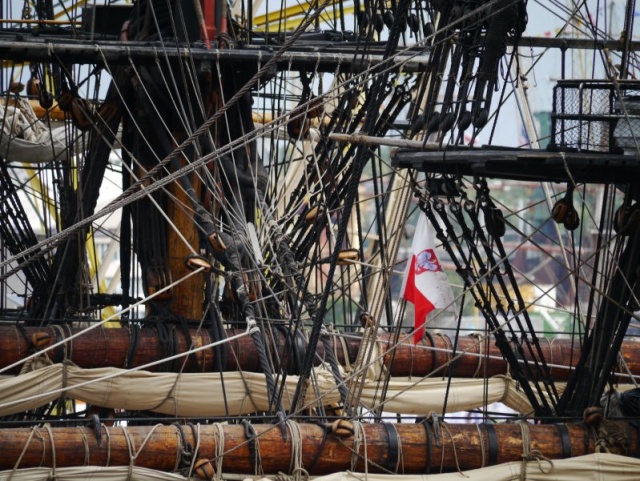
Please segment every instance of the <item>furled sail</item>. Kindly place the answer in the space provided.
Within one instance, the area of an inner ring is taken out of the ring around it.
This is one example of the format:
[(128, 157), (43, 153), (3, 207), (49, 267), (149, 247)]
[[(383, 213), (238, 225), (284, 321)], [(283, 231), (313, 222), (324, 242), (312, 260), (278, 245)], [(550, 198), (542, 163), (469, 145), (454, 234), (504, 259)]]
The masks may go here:
[[(0, 379), (0, 415), (4, 416), (43, 406), (62, 397), (79, 400), (95, 406), (136, 411), (150, 411), (174, 416), (217, 417), (228, 415), (234, 416), (270, 410), (265, 374), (248, 372), (208, 373), (162, 373), (111, 368), (83, 369), (73, 365), (58, 363), (16, 376)], [(463, 411), (478, 408), (488, 403), (500, 402), (520, 413), (527, 414), (532, 410), (531, 405), (512, 379), (506, 376), (498, 376), (488, 379), (452, 379), (450, 383), (446, 380), (426, 378), (394, 378), (390, 381), (384, 398), (380, 399), (379, 383), (375, 378), (365, 381), (360, 401), (362, 406), (368, 409), (382, 408), (385, 412), (425, 416), (432, 412), (440, 413), (447, 397), (449, 411)], [(338, 403), (340, 399), (332, 374), (324, 369), (315, 369), (314, 374), (317, 396), (310, 399), (305, 408), (316, 408)], [(299, 376), (288, 375), (283, 390), (283, 407), (291, 409), (291, 402)]]
[(2, 123), (2, 131), (0, 135), (0, 156), (10, 162), (41, 163), (46, 163), (56, 160), (61, 160), (67, 148), (67, 130), (64, 125), (52, 128), (47, 127), (36, 115), (29, 102), (21, 97), (15, 97), (10, 100), (6, 98), (0, 101), (0, 118), (5, 119)]
[[(521, 473), (525, 474), (525, 479), (529, 481), (554, 481), (560, 479), (567, 481), (605, 480), (610, 481), (636, 481), (640, 466), (640, 462), (636, 459), (608, 453), (596, 453), (574, 458), (540, 462), (536, 459), (525, 462), (512, 462), (465, 471), (464, 474), (454, 473), (419, 475), (405, 475), (350, 472), (338, 472), (325, 476), (314, 478), (319, 481), (420, 481), (512, 481), (519, 478)], [(177, 473), (168, 473), (135, 466), (129, 467), (117, 466), (109, 467), (87, 466), (62, 468), (34, 468), (0, 471), (0, 481), (50, 481), (54, 475), (57, 481), (84, 481), (89, 478), (93, 481), (185, 481), (192, 479)], [(282, 477), (264, 476), (257, 481), (278, 480)]]

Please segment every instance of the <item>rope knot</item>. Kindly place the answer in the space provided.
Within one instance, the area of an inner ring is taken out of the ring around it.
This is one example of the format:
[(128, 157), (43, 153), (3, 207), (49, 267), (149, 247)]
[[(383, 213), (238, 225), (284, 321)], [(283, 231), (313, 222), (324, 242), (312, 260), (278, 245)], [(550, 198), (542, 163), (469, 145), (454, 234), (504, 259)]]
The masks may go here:
[(552, 460), (545, 456), (541, 451), (535, 449), (526, 454), (522, 454), (524, 470), (521, 470), (521, 479), (526, 479), (526, 463), (536, 461), (538, 465), (539, 470), (544, 474), (550, 474), (553, 469), (554, 465)]
[(553, 462), (537, 449), (531, 449), (531, 445), (529, 431), (529, 424), (525, 421), (520, 421), (519, 424), (521, 429), (523, 453), (522, 454), (522, 465), (521, 465), (519, 481), (525, 481), (527, 477), (527, 466), (529, 462), (536, 461), (540, 472), (544, 474), (549, 474), (554, 468)]

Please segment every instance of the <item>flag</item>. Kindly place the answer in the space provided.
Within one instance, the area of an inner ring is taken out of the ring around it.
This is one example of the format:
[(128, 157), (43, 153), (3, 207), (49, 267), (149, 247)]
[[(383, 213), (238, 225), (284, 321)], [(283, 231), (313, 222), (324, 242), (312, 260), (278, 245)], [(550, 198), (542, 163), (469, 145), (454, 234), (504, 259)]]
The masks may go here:
[(402, 297), (408, 301), (414, 304), (414, 344), (422, 338), (427, 315), (436, 308), (455, 310), (453, 292), (447, 277), (441, 266), (436, 253), (434, 233), (425, 214), (421, 212), (416, 228), (411, 249), (411, 256), (407, 265), (402, 291)]

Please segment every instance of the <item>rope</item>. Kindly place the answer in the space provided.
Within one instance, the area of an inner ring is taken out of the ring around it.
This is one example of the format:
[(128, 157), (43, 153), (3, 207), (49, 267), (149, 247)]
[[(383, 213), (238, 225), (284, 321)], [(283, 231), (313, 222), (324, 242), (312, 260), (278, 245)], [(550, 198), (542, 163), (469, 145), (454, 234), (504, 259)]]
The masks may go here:
[[(155, 365), (160, 364), (173, 359), (186, 356), (191, 353), (202, 351), (215, 346), (236, 340), (247, 335), (247, 331), (243, 333), (218, 341), (192, 349), (188, 351), (168, 358), (162, 359), (127, 370), (118, 370), (101, 377), (73, 384), (73, 388), (78, 388), (105, 381), (122, 376), (128, 373), (145, 370)], [(64, 388), (53, 389), (50, 391), (37, 393), (32, 396), (26, 397), (6, 403), (0, 403), (0, 407), (26, 402), (38, 399), (41, 397), (50, 395), (56, 393), (65, 393), (66, 387)], [(250, 396), (251, 392), (247, 386), (247, 392)], [(26, 362), (32, 362), (32, 358)], [(74, 364), (69, 362), (70, 366)], [(177, 373), (176, 378), (180, 375)]]
[[(146, 444), (154, 433), (156, 429), (164, 425), (161, 424), (155, 424), (147, 434), (142, 442), (140, 446), (136, 451), (135, 444), (133, 440), (127, 430), (125, 426), (120, 426), (126, 441), (130, 457), (128, 469), (128, 481), (132, 481), (133, 470), (137, 458)], [(176, 454), (176, 458), (180, 460), (180, 450)], [(178, 449), (180, 449), (179, 442), (178, 444)]]
[(369, 364), (375, 345), (376, 339), (376, 333), (377, 329), (375, 323), (372, 321), (366, 324), (361, 343), (355, 363), (354, 373), (349, 379), (348, 384), (349, 395), (345, 403), (345, 409), (348, 415), (353, 416), (355, 410), (360, 404), (362, 393), (364, 386), (364, 380), (366, 376), (366, 369)]
[(107, 440), (107, 458), (106, 460), (105, 467), (109, 467), (111, 459), (111, 446), (110, 442), (111, 440), (110, 433), (109, 429), (105, 429), (105, 432)]
[(483, 336), (479, 333), (474, 332), (470, 334), (471, 337), (475, 337), (477, 339), (478, 349), (478, 363), (475, 371), (472, 377), (477, 379), (481, 370), (483, 362)]
[[(459, 463), (457, 451), (454, 439), (452, 434), (448, 427), (446, 422), (439, 419), (434, 419), (434, 424), (439, 424), (442, 429), (447, 432), (450, 438), (456, 464), (456, 469), (461, 475), (465, 477), (470, 477), (465, 475), (460, 468)], [(444, 447), (442, 451), (444, 457)]]
[[(95, 220), (128, 204), (171, 182), (176, 178), (189, 172), (225, 153), (228, 149), (222, 148), (212, 154), (208, 155), (189, 165), (174, 174), (141, 189), (139, 188), (156, 173), (156, 170), (150, 172), (130, 187), (108, 207), (95, 214), (91, 215), (23, 252), (23, 257), (41, 248), (46, 246), (47, 250), (53, 248), (58, 242), (71, 235), (74, 231), (87, 225)], [(316, 18), (326, 6), (323, 2), (313, 13), (283, 46), (248, 83), (243, 90), (242, 95), (257, 82), (270, 68), (297, 38), (302, 31)], [(198, 137), (223, 115), (229, 107), (241, 97), (240, 90), (227, 104), (180, 145), (171, 156), (176, 156), (184, 150), (194, 139)], [(399, 55), (408, 54), (410, 59), (419, 53), (412, 54), (409, 47), (385, 58), (379, 65), (369, 67), (357, 75), (368, 81), (374, 70), (384, 66), (385, 70), (376, 73), (382, 74), (397, 67), (391, 61)], [(493, 1), (469, 12), (450, 24), (447, 28), (461, 23), (472, 16), (489, 9), (497, 0)], [(349, 86), (349, 90), (354, 90), (353, 79), (349, 79), (338, 86)], [(17, 255), (0, 263), (1, 268), (17, 260)], [(158, 170), (162, 169), (171, 159), (167, 157), (157, 166)], [(4, 278), (18, 271), (25, 262), (1, 277)], [(444, 28), (417, 44), (423, 45), (436, 34), (444, 32)], [(233, 148), (245, 139), (237, 139), (229, 144), (229, 148)], [(109, 65), (99, 45), (95, 49), (99, 51), (105, 64)], [(250, 132), (245, 135), (250, 138), (257, 136), (260, 131)], [(442, 42), (453, 36), (448, 35)], [(267, 127), (269, 127), (277, 122), (273, 121)]]
[[(359, 180), (371, 154), (370, 149), (365, 147), (358, 149), (350, 168), (351, 170), (341, 210), (337, 233), (329, 267), (326, 277), (327, 281), (324, 287), (317, 312), (313, 319), (313, 324), (300, 378), (292, 404), (295, 410), (298, 406), (302, 391), (313, 367), (313, 361), (322, 328), (330, 294), (333, 288), (333, 280), (337, 265), (337, 259), (348, 230), (350, 218), (350, 213), (358, 193)], [(389, 73), (385, 72), (378, 81), (373, 83), (362, 110), (367, 112), (362, 130), (365, 134), (373, 132), (376, 125), (376, 119), (379, 114), (379, 110), (386, 96), (383, 86), (388, 83)], [(401, 0), (397, 6), (396, 19), (390, 32), (384, 55), (385, 59), (393, 54), (393, 49), (397, 46), (400, 35), (400, 17), (406, 14), (409, 4), (409, 0)], [(349, 404), (347, 412), (352, 408), (353, 404)]]
[(349, 396), (349, 392), (346, 385), (343, 380), (341, 375), (340, 370), (333, 347), (335, 347), (335, 342), (332, 346), (330, 343), (330, 334), (324, 325), (321, 334), (321, 340), (325, 352), (325, 356), (328, 362), (335, 380), (343, 404)]
[[(518, 422), (521, 429), (523, 450), (519, 481), (525, 481), (527, 478), (527, 466), (529, 461), (537, 461), (539, 470), (545, 474), (549, 474), (553, 469), (553, 463), (550, 459), (546, 457), (537, 449), (531, 450), (529, 424), (523, 420)], [(544, 467), (544, 463), (548, 463), (548, 467)]]
[(481, 457), (482, 461), (481, 468), (484, 468), (486, 463), (485, 458), (486, 460), (485, 451), (484, 440), (483, 436), (482, 431), (480, 428), (480, 424), (476, 423), (475, 425), (478, 432), (479, 439), (479, 443), (481, 448)]
[(65, 359), (62, 364), (61, 375), (61, 384), (59, 401), (60, 405), (63, 405), (66, 397), (65, 394), (68, 388), (68, 366), (69, 362)]
[(177, 450), (178, 454), (176, 457), (175, 466), (174, 464), (173, 472), (177, 472), (180, 468), (187, 465), (192, 466), (194, 457), (193, 454), (193, 449), (192, 447), (185, 437), (185, 434), (179, 422), (177, 422), (172, 424), (177, 428), (177, 441), (178, 445)]
[(12, 470), (7, 479), (7, 481), (11, 481), (15, 473), (18, 469), (21, 462), (26, 452), (31, 441), (36, 433), (37, 433), (42, 442), (43, 446), (43, 451), (41, 457), (40, 465), (41, 467), (44, 461), (45, 453), (44, 439), (39, 431), (37, 426), (33, 426), (29, 435), (25, 443), (21, 453), (17, 459)]
[[(350, 361), (349, 354), (348, 345), (344, 336), (343, 336), (338, 332), (334, 331), (332, 325), (329, 326), (329, 331), (334, 337), (336, 339), (340, 342), (342, 349), (344, 360), (344, 369), (346, 373), (350, 373), (352, 370), (352, 366)], [(334, 341), (334, 349), (336, 349), (336, 357), (338, 357), (337, 352), (337, 345)]]
[(49, 424), (45, 424), (44, 427), (48, 434), (51, 446), (52, 466), (52, 472), (53, 474), (52, 476), (55, 480), (56, 476), (56, 453), (55, 444), (53, 436), (53, 432), (51, 431), (51, 427)]
[(127, 431), (125, 426), (121, 426), (120, 429), (122, 430), (127, 446), (130, 460), (129, 461), (127, 481), (132, 481), (133, 464), (135, 459), (134, 455), (134, 451), (133, 442), (130, 438), (130, 436)]
[(18, 375), (23, 375), (36, 370), (40, 368), (40, 363), (44, 366), (49, 366), (54, 364), (52, 360), (45, 354), (40, 355), (42, 356), (37, 357), (33, 357), (29, 359), (24, 363), (19, 372)]
[(596, 446), (596, 452), (603, 453), (610, 453), (624, 455), (628, 455), (630, 436), (628, 431), (629, 427), (627, 423), (622, 423), (604, 418), (597, 427)]
[(269, 408), (275, 407), (277, 411), (284, 412), (281, 406), (280, 400), (277, 396), (276, 386), (270, 362), (267, 356), (266, 350), (263, 338), (263, 333), (259, 328), (254, 318), (247, 318), (247, 332), (251, 334), (259, 359), (262, 370), (264, 374), (267, 387), (267, 391), (269, 395)]
[[(544, 397), (544, 393), (539, 382), (532, 382), (542, 399), (543, 408), (552, 413), (557, 411), (556, 407), (559, 396), (551, 377), (549, 367), (545, 358), (538, 338), (526, 307), (524, 299), (521, 293), (511, 265), (501, 239), (500, 235), (493, 235), (493, 242), (499, 254), (499, 258), (497, 260), (492, 257), (492, 251), (485, 246), (491, 265), (497, 267), (501, 263), (506, 273), (506, 278), (510, 283), (517, 305), (513, 301), (502, 275), (495, 276), (497, 281), (506, 297), (509, 309), (522, 334), (522, 340), (526, 345), (535, 367), (535, 374), (528, 363), (523, 365), (529, 372), (529, 379), (540, 379), (551, 402), (551, 407)], [(475, 183), (477, 191), (477, 200), (485, 214), (485, 218), (489, 218), (496, 208), (489, 197), (489, 190), (485, 178)], [(480, 238), (484, 243), (484, 235), (476, 215), (471, 217)], [(520, 356), (524, 358), (524, 349), (517, 343), (517, 349)], [(524, 326), (520, 318), (520, 314), (524, 320)], [(533, 407), (538, 406), (532, 402)], [(514, 370), (518, 367), (514, 365)]]
[(220, 423), (214, 423), (215, 430), (214, 434), (215, 450), (215, 472), (214, 479), (217, 481), (222, 481), (223, 464), (225, 449), (225, 433), (223, 428)]
[(298, 481), (304, 477), (305, 479), (309, 477), (309, 474), (304, 467), (303, 460), (303, 442), (299, 424), (294, 421), (290, 420), (285, 422), (291, 434), (291, 443), (292, 445), (289, 471), (293, 476), (294, 480)]
[(62, 347), (63, 354), (62, 359), (57, 359), (57, 353), (54, 354), (55, 361), (60, 362), (67, 359), (67, 342), (63, 328), (57, 324), (50, 326), (60, 334), (61, 341), (57, 342), (55, 346)]
[[(397, 435), (398, 450), (398, 454), (396, 464), (394, 470), (395, 473), (398, 473), (399, 469), (401, 474), (404, 474), (404, 457), (402, 445), (402, 437)], [(393, 423), (388, 425), (397, 432), (396, 426)]]
[[(87, 466), (89, 463), (90, 458), (90, 454), (88, 442), (85, 429), (79, 426), (77, 428), (80, 432), (82, 440), (84, 451), (84, 455), (83, 466)], [(101, 424), (100, 429), (103, 428)]]
[[(168, 291), (174, 286), (198, 274), (202, 273), (203, 267), (189, 273), (180, 279), (148, 296), (132, 304), (119, 312), (92, 324), (83, 330), (79, 331), (62, 341), (57, 342), (35, 353), (21, 359), (11, 364), (0, 369), (0, 373), (8, 371), (19, 365), (56, 348), (77, 337), (84, 335), (89, 332), (102, 326), (107, 323), (115, 320), (125, 314), (145, 304), (154, 298)], [(135, 369), (144, 368), (171, 360), (171, 357), (160, 361), (154, 362)], [(190, 350), (189, 353), (207, 349), (215, 345), (215, 343)], [(185, 354), (178, 354), (173, 358), (181, 356)]]
[[(366, 433), (363, 426), (361, 424), (362, 443), (364, 447), (364, 461), (365, 475), (365, 479), (368, 479), (368, 467), (369, 463), (368, 456), (368, 448), (366, 436)], [(359, 455), (359, 452), (355, 452), (356, 456)]]
[[(512, 366), (531, 404), (537, 412), (551, 410), (538, 382), (533, 382), (540, 395), (544, 405), (542, 408), (528, 379), (537, 379), (533, 370), (526, 362), (521, 368), (517, 357), (507, 339), (505, 331), (501, 327), (497, 316), (493, 311), (491, 300), (480, 284), (480, 280), (484, 279), (487, 289), (495, 299), (501, 298), (489, 275), (494, 271), (498, 271), (498, 264), (489, 245), (475, 210), (476, 203), (466, 200), (464, 210), (472, 222), (473, 232), (470, 228), (461, 208), (451, 209), (462, 231), (462, 241), (450, 221), (443, 203), (436, 201), (434, 208), (429, 201), (420, 205), (436, 230), (436, 237), (443, 242), (457, 269), (463, 269), (470, 274), (464, 276), (465, 286), (474, 298), (496, 339), (496, 343), (504, 357)], [(513, 319), (518, 323), (521, 332), (526, 332), (517, 316), (521, 310), (516, 308), (510, 300), (509, 311), (498, 303), (498, 311), (512, 335), (517, 336), (510, 323), (508, 312), (513, 313)], [(478, 185), (484, 189), (478, 192), (479, 201), (489, 202), (486, 184), (480, 181)], [(473, 261), (477, 261), (487, 273), (472, 273), (471, 269), (464, 266), (471, 266)], [(500, 274), (494, 277), (507, 296), (509, 296), (505, 283)], [(508, 271), (509, 263), (505, 253), (501, 251), (499, 260)], [(478, 245), (482, 245), (491, 266), (490, 270), (485, 265), (485, 259), (479, 250)], [(531, 350), (533, 361), (538, 368), (538, 359)], [(434, 209), (444, 224), (445, 232), (435, 214)], [(530, 325), (530, 320), (525, 309), (522, 313)], [(523, 348), (517, 350), (524, 359)], [(467, 256), (463, 242), (468, 248), (469, 256)], [(531, 375), (524, 375), (523, 368)], [(547, 378), (546, 368), (543, 377)], [(453, 245), (458, 250), (454, 252)], [(543, 359), (542, 365), (546, 367)]]
[(193, 469), (196, 462), (198, 458), (198, 454), (200, 446), (200, 425), (198, 422), (195, 426), (195, 432), (194, 429), (194, 425), (189, 422), (189, 425), (195, 438), (196, 442), (195, 448), (193, 450), (191, 462), (187, 474), (187, 478), (191, 478)]
[[(355, 472), (359, 458), (359, 453), (363, 443), (363, 439), (365, 439), (365, 436), (363, 424), (359, 421), (352, 421), (353, 429), (353, 446), (351, 458), (350, 463), (350, 470)], [(366, 457), (365, 460), (366, 463)]]

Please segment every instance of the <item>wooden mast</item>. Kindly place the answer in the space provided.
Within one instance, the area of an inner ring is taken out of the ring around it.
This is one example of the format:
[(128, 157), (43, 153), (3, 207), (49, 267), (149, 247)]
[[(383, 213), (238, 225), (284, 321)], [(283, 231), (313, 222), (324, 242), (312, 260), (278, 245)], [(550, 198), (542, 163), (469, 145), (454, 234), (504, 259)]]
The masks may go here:
[[(168, 188), (174, 199), (168, 203), (168, 215), (174, 226), (167, 229), (168, 261), (169, 270), (171, 274), (171, 281), (181, 280), (171, 288), (170, 312), (186, 318), (198, 319), (202, 317), (204, 296), (202, 276), (195, 276), (187, 277), (190, 272), (183, 260), (194, 252), (199, 252), (200, 245), (198, 231), (190, 211), (185, 213), (184, 206), (190, 206), (190, 200), (179, 182), (172, 182)], [(192, 174), (188, 176), (197, 196), (201, 196), (202, 184), (198, 177)]]
[[(195, 347), (211, 344), (215, 339), (210, 330), (189, 329), (189, 340), (181, 329), (172, 329), (161, 335), (155, 328), (106, 328), (100, 327), (66, 342), (68, 360), (83, 368), (113, 367), (132, 368), (160, 360), (167, 356), (186, 352), (191, 344)], [(474, 336), (459, 337), (457, 353), (464, 353), (451, 364), (453, 339), (441, 334), (426, 336), (418, 346), (409, 339), (393, 348), (388, 334), (382, 334), (379, 345), (385, 355), (383, 361), (392, 376), (424, 376), (432, 373), (464, 378), (490, 376), (508, 373), (508, 367), (494, 343), (487, 343)], [(37, 349), (44, 349), (83, 331), (79, 328), (0, 326), (0, 369), (18, 362)], [(564, 381), (569, 377), (570, 369), (555, 366), (575, 366), (580, 357), (580, 348), (569, 339), (540, 339), (543, 356), (551, 366), (551, 375), (555, 381)], [(223, 364), (226, 371), (237, 370), (255, 372), (261, 371), (255, 346), (250, 336), (230, 342), (230, 349)], [(355, 361), (361, 340), (357, 335), (343, 336), (344, 343), (332, 336), (331, 341), (339, 364), (345, 365), (345, 354), (351, 364)], [(215, 371), (215, 351), (207, 348), (186, 359), (185, 372)], [(640, 342), (627, 341), (622, 344), (621, 353), (632, 375), (640, 375)], [(52, 361), (59, 362), (64, 359), (63, 345), (46, 352)], [(161, 365), (151, 370), (174, 370), (182, 367), (182, 359), (171, 365)], [(285, 351), (285, 336), (278, 336), (279, 356)], [(319, 357), (324, 357), (324, 348), (318, 345)], [(229, 330), (228, 335), (233, 336), (244, 331)], [(21, 368), (17, 365), (11, 372), (16, 373)], [(167, 346), (173, 346), (169, 353)], [(304, 349), (305, 343), (298, 348)]]
[[(616, 454), (638, 456), (638, 431), (626, 422), (605, 420), (607, 433), (620, 442), (602, 441), (603, 430), (578, 424), (533, 425), (525, 423), (491, 424), (450, 424), (441, 422), (417, 424), (399, 424), (381, 423), (356, 425), (346, 421), (330, 425), (287, 423), (286, 438), (278, 425), (253, 425), (248, 431), (244, 425), (153, 426), (139, 427), (101, 427), (99, 433), (88, 427), (37, 427), (0, 430), (0, 469), (93, 465), (98, 466), (135, 466), (167, 471), (190, 467), (191, 461), (210, 460), (215, 467), (217, 454), (223, 453), (222, 466), (223, 473), (254, 474), (262, 471), (266, 474), (291, 473), (292, 466), (298, 464), (312, 476), (347, 470), (365, 471), (365, 457), (370, 472), (422, 473), (476, 469), (484, 466), (522, 460), (523, 454), (535, 450), (548, 459), (568, 458), (593, 453), (598, 445)], [(192, 458), (183, 456), (197, 445), (199, 449)], [(222, 446), (216, 446), (220, 432), (224, 433)]]

